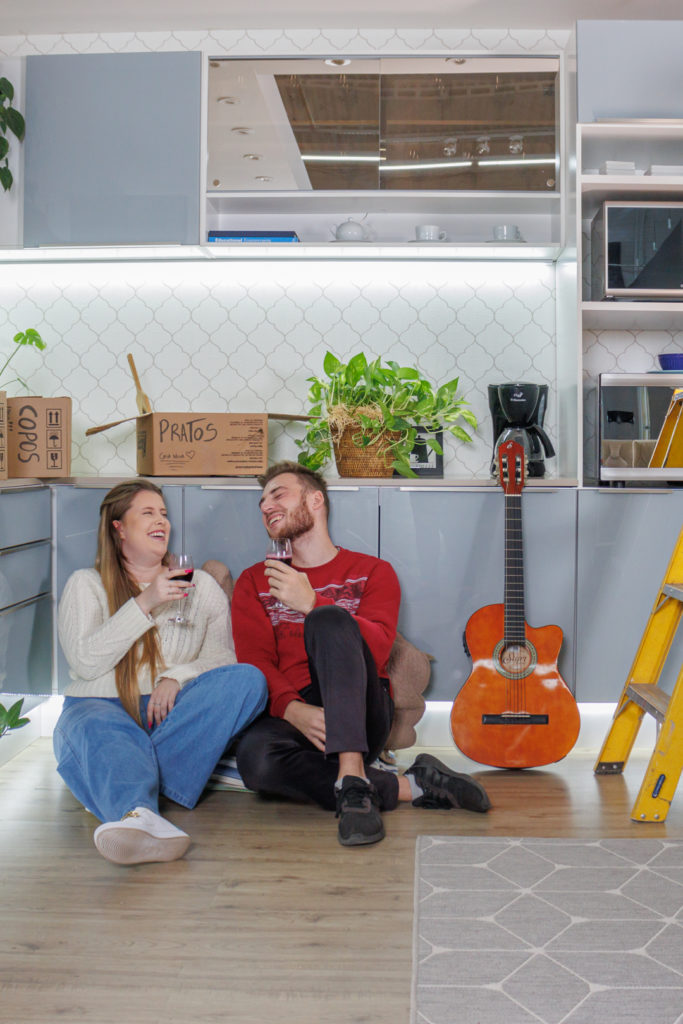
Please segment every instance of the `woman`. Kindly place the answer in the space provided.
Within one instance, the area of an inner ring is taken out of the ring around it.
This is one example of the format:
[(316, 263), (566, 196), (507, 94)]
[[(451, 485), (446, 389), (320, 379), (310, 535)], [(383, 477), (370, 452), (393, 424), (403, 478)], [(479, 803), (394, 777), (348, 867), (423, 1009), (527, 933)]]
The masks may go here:
[[(198, 570), (190, 584), (166, 564), (170, 526), (161, 490), (148, 480), (139, 479), (116, 485), (102, 501), (95, 568), (76, 571), (67, 582), (59, 607), (59, 638), (71, 670), (71, 680), (53, 738), (59, 773), (77, 798), (103, 823), (94, 832), (94, 843), (104, 858), (121, 865), (181, 858), (190, 844), (191, 837), (158, 814), (159, 793), (185, 807), (194, 807), (226, 745), (265, 707), (267, 691), (263, 674), (251, 665), (236, 665), (230, 634), (229, 606), (224, 593), (210, 576)], [(185, 623), (175, 622), (178, 604), (182, 600)]]

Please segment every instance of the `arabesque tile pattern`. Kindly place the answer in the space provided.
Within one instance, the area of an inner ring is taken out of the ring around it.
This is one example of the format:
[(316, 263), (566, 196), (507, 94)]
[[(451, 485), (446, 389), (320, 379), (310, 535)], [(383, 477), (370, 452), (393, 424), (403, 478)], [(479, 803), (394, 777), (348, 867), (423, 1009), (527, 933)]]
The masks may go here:
[[(492, 439), (486, 385), (520, 378), (550, 385), (547, 427), (556, 444), (555, 272), (551, 265), (531, 263), (321, 262), (199, 262), (16, 265), (5, 268), (0, 279), (0, 336), (7, 338), (29, 326), (38, 328), (49, 346), (43, 354), (28, 349), (15, 361), (32, 394), (73, 396), (73, 474), (127, 474), (135, 469), (135, 443), (132, 423), (86, 439), (85, 428), (136, 414), (135, 393), (125, 354), (132, 351), (145, 389), (157, 411), (256, 411), (305, 413), (308, 377), (321, 373), (326, 350), (345, 360), (360, 350), (418, 368), (438, 386), (456, 376), (481, 425), (471, 446), (447, 440), (445, 464), (446, 477), (486, 477)], [(296, 457), (295, 438), (302, 436), (302, 425), (270, 422), (270, 458)]]

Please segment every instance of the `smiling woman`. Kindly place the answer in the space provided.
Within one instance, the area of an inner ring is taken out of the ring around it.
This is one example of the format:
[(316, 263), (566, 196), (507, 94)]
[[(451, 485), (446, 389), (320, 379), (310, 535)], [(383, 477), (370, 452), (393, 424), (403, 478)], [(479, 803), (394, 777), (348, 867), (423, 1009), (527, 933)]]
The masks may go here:
[[(249, 665), (235, 665), (227, 599), (212, 577), (198, 571), (191, 580), (168, 564), (169, 523), (162, 491), (149, 480), (138, 479), (115, 486), (101, 504), (97, 555), (94, 569), (76, 571), (68, 580), (59, 607), (59, 637), (70, 668), (71, 681), (53, 737), (59, 771), (72, 792), (102, 823), (94, 832), (95, 846), (106, 859), (119, 864), (173, 860), (185, 854), (191, 838), (158, 814), (160, 794), (187, 808), (194, 807), (226, 745), (265, 707), (266, 691), (262, 673)], [(167, 616), (169, 602), (183, 601), (192, 607), (191, 619)]]

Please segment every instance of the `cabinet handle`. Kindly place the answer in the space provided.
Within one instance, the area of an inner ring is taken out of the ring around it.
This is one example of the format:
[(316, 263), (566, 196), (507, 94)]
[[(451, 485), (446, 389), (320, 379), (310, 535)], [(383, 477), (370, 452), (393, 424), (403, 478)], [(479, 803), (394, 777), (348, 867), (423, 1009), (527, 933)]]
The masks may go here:
[(40, 594), (25, 600), (8, 606), (0, 610), (0, 617), (22, 609), (52, 596), (49, 592), (44, 592)]
[(50, 537), (42, 539), (3, 548), (0, 548), (0, 557), (26, 549), (48, 544), (52, 541)]
[(641, 487), (643, 488), (595, 488), (598, 494), (609, 495), (643, 494), (669, 496), (674, 492), (670, 489)]
[(0, 485), (0, 493), (9, 495), (9, 494), (25, 492), (31, 490), (50, 490), (50, 487), (43, 484), (28, 484), (26, 485), (14, 486), (10, 487), (5, 485)]

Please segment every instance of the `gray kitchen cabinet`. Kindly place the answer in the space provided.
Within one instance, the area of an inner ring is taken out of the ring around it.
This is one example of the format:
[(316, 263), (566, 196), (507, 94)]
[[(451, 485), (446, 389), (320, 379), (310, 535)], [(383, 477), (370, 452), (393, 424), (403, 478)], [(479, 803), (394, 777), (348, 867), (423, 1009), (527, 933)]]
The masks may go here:
[[(577, 699), (587, 702), (618, 701), (683, 523), (683, 490), (636, 491), (631, 489), (601, 489), (582, 490), (578, 495), (577, 608)], [(683, 631), (678, 632), (662, 674), (661, 685), (670, 691), (683, 659)]]
[(26, 696), (25, 709), (29, 710), (32, 705), (31, 696), (50, 694), (52, 689), (52, 599), (50, 490), (43, 486), (10, 487), (0, 490), (0, 692)]
[(161, 53), (75, 54), (31, 56), (27, 58), (25, 110), (26, 120), (25, 157), (24, 246), (77, 244), (100, 245), (147, 243), (199, 243), (200, 169), (201, 54), (197, 52)]
[(3, 549), (17, 546), (38, 540), (50, 539), (51, 533), (51, 509), (49, 488), (41, 486), (29, 486), (25, 487), (8, 487), (0, 491), (0, 548)]
[[(414, 643), (433, 656), (432, 675), (425, 697), (432, 701), (452, 701), (470, 674), (472, 664), (462, 644), (468, 618), (482, 606), (504, 602), (504, 498), (500, 489), (480, 488), (469, 491), (419, 485), (380, 489), (381, 529), (380, 555), (394, 565), (402, 588), (399, 629)], [(574, 689), (575, 571), (576, 543), (576, 491), (572, 488), (526, 488), (521, 496), (525, 561), (526, 621), (533, 627), (555, 624), (563, 629), (564, 639), (559, 659), (559, 671), (570, 688)]]
[[(57, 604), (69, 577), (77, 569), (93, 567), (96, 554), (100, 504), (110, 488), (77, 487), (58, 485), (55, 489), (55, 516), (56, 522), (55, 541), (57, 554), (56, 565), (55, 597)], [(170, 550), (180, 550), (182, 543), (183, 515), (183, 490), (181, 486), (166, 485), (162, 488), (171, 525)], [(57, 673), (59, 692), (63, 691), (69, 683), (69, 669), (60, 646), (57, 657)]]
[[(192, 551), (196, 566), (213, 557), (228, 565), (235, 580), (244, 569), (265, 557), (267, 536), (258, 507), (261, 490), (259, 486), (221, 485), (210, 485), (203, 487), (185, 487), (185, 530), (186, 544)], [(329, 485), (331, 508), (330, 531), (335, 543), (341, 546), (374, 555), (378, 554), (379, 511), (376, 487), (335, 486)]]

